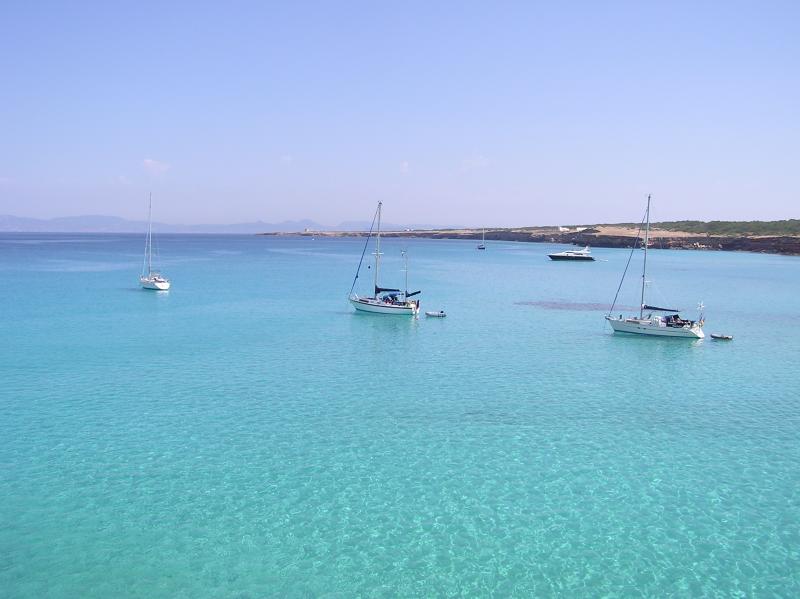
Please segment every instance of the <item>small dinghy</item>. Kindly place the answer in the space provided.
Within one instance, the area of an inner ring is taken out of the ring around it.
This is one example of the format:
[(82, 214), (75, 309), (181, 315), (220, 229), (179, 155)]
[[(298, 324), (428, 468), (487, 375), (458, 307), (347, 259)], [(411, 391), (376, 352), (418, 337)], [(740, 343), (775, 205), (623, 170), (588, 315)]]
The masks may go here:
[(710, 335), (712, 339), (719, 340), (732, 340), (734, 336), (730, 335), (723, 334), (717, 333), (713, 333)]
[(426, 311), (425, 314), (427, 317), (431, 317), (442, 318), (446, 317), (446, 313), (442, 310), (438, 311)]

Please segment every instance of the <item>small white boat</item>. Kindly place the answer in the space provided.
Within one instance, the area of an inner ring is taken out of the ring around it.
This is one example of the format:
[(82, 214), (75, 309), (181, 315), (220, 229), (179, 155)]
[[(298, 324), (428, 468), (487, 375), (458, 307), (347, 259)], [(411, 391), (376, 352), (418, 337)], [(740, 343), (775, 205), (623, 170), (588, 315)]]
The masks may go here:
[(428, 317), (442, 318), (446, 317), (446, 313), (442, 310), (438, 311), (426, 311), (425, 314)]
[(568, 250), (561, 252), (551, 254), (547, 254), (551, 260), (558, 261), (564, 261), (568, 260), (575, 261), (594, 261), (595, 259), (590, 253), (590, 247), (588, 246), (580, 250)]
[(171, 285), (170, 281), (156, 270), (153, 269), (152, 262), (152, 194), (150, 194), (148, 217), (148, 229), (146, 238), (145, 255), (143, 263), (142, 272), (140, 276), (140, 285), (145, 289), (164, 291), (168, 290)]
[(483, 229), (482, 232), (482, 240), (480, 244), (477, 247), (478, 250), (484, 250), (486, 249), (485, 242), (485, 229)]
[(372, 235), (372, 228), (367, 238), (348, 299), (353, 307), (358, 311), (378, 314), (405, 315), (416, 316), (419, 311), (419, 300), (408, 299), (422, 292), (408, 292), (408, 268), (407, 253), (403, 252), (405, 262), (406, 290), (402, 291), (394, 288), (383, 288), (379, 286), (380, 258), (380, 229), (382, 202), (379, 202), (373, 224), (377, 221), (377, 225), (374, 274), (374, 291), (372, 296), (360, 297), (354, 290), (369, 240)]
[(710, 337), (715, 340), (732, 340), (734, 336), (730, 335), (723, 334), (717, 333), (711, 333)]
[(699, 304), (700, 314), (698, 320), (694, 321), (681, 318), (677, 309), (666, 308), (645, 304), (645, 297), (647, 266), (647, 252), (649, 245), (650, 197), (648, 194), (646, 214), (646, 224), (644, 241), (641, 247), (644, 251), (641, 289), (640, 308), (638, 316), (625, 317), (621, 314), (617, 317), (612, 315), (616, 301), (627, 271), (627, 265), (615, 297), (608, 314), (605, 317), (614, 332), (629, 333), (650, 336), (673, 337), (697, 339), (703, 339), (705, 335), (702, 329), (704, 322), (702, 311), (703, 305)]

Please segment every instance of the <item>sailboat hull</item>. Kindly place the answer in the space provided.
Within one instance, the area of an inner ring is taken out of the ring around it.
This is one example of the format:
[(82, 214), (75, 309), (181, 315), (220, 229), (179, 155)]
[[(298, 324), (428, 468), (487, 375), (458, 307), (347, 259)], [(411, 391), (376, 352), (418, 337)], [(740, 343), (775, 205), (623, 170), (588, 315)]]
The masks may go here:
[(415, 301), (409, 301), (404, 304), (390, 304), (370, 298), (349, 297), (349, 301), (357, 311), (378, 314), (414, 316), (418, 314), (419, 310), (419, 303)]
[(143, 289), (155, 290), (164, 291), (170, 289), (170, 281), (162, 279), (157, 279), (146, 277), (140, 277), (140, 283)]
[(664, 326), (656, 320), (650, 319), (626, 318), (622, 319), (607, 317), (607, 319), (614, 332), (653, 336), (697, 339), (701, 339), (705, 337), (701, 327), (696, 324), (692, 326), (676, 327)]

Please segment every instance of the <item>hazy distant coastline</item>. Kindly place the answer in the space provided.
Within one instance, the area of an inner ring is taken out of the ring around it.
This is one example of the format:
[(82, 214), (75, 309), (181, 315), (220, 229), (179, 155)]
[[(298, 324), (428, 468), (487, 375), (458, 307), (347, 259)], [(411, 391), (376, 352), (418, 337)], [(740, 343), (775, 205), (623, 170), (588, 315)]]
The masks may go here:
[[(147, 222), (102, 215), (88, 215), (45, 219), (0, 215), (0, 232), (35, 233), (39, 232), (62, 233), (143, 233), (147, 227)], [(232, 224), (203, 224), (193, 225), (173, 224), (153, 222), (154, 230), (163, 233), (253, 234), (275, 232), (290, 232), (310, 230), (325, 231), (369, 230), (371, 222), (346, 221), (336, 225), (325, 225), (306, 219), (276, 223), (268, 223), (260, 221)], [(442, 224), (414, 224), (408, 225), (386, 224), (387, 229), (434, 229), (441, 228)]]
[[(800, 218), (777, 221), (678, 221), (653, 223), (651, 231), (652, 247), (670, 249), (692, 249), (746, 251), (800, 256)], [(559, 243), (600, 247), (631, 247), (638, 233), (638, 225), (631, 223), (574, 226), (494, 227), (485, 229), (486, 240)], [(255, 222), (223, 225), (189, 225), (154, 223), (154, 228), (161, 233), (292, 235), (337, 237), (366, 235), (372, 223), (364, 221), (347, 221), (334, 226), (323, 225), (311, 220), (305, 219), (278, 223)], [(143, 233), (146, 229), (146, 222), (129, 220), (117, 217), (95, 215), (46, 219), (39, 219), (0, 215), (0, 233)], [(422, 238), (475, 240), (481, 237), (483, 229), (425, 224), (399, 225), (385, 222), (383, 235), (387, 237), (417, 237)]]

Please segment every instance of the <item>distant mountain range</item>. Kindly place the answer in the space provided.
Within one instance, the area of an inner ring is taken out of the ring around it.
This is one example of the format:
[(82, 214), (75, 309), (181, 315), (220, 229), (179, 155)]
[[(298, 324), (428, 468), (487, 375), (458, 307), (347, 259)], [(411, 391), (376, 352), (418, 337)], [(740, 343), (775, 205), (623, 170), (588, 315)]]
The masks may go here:
[[(147, 226), (146, 221), (134, 221), (112, 216), (92, 215), (46, 219), (19, 217), (8, 215), (0, 215), (0, 232), (48, 232), (81, 233), (143, 233)], [(362, 231), (370, 229), (371, 221), (347, 221), (335, 226), (324, 225), (305, 219), (294, 221), (286, 221), (279, 223), (266, 223), (261, 221), (224, 225), (179, 225), (153, 222), (154, 229), (161, 233), (194, 233), (247, 234), (281, 232), (326, 231)], [(402, 225), (383, 223), (382, 230), (389, 231), (440, 229), (444, 227), (428, 224), (418, 224)]]

